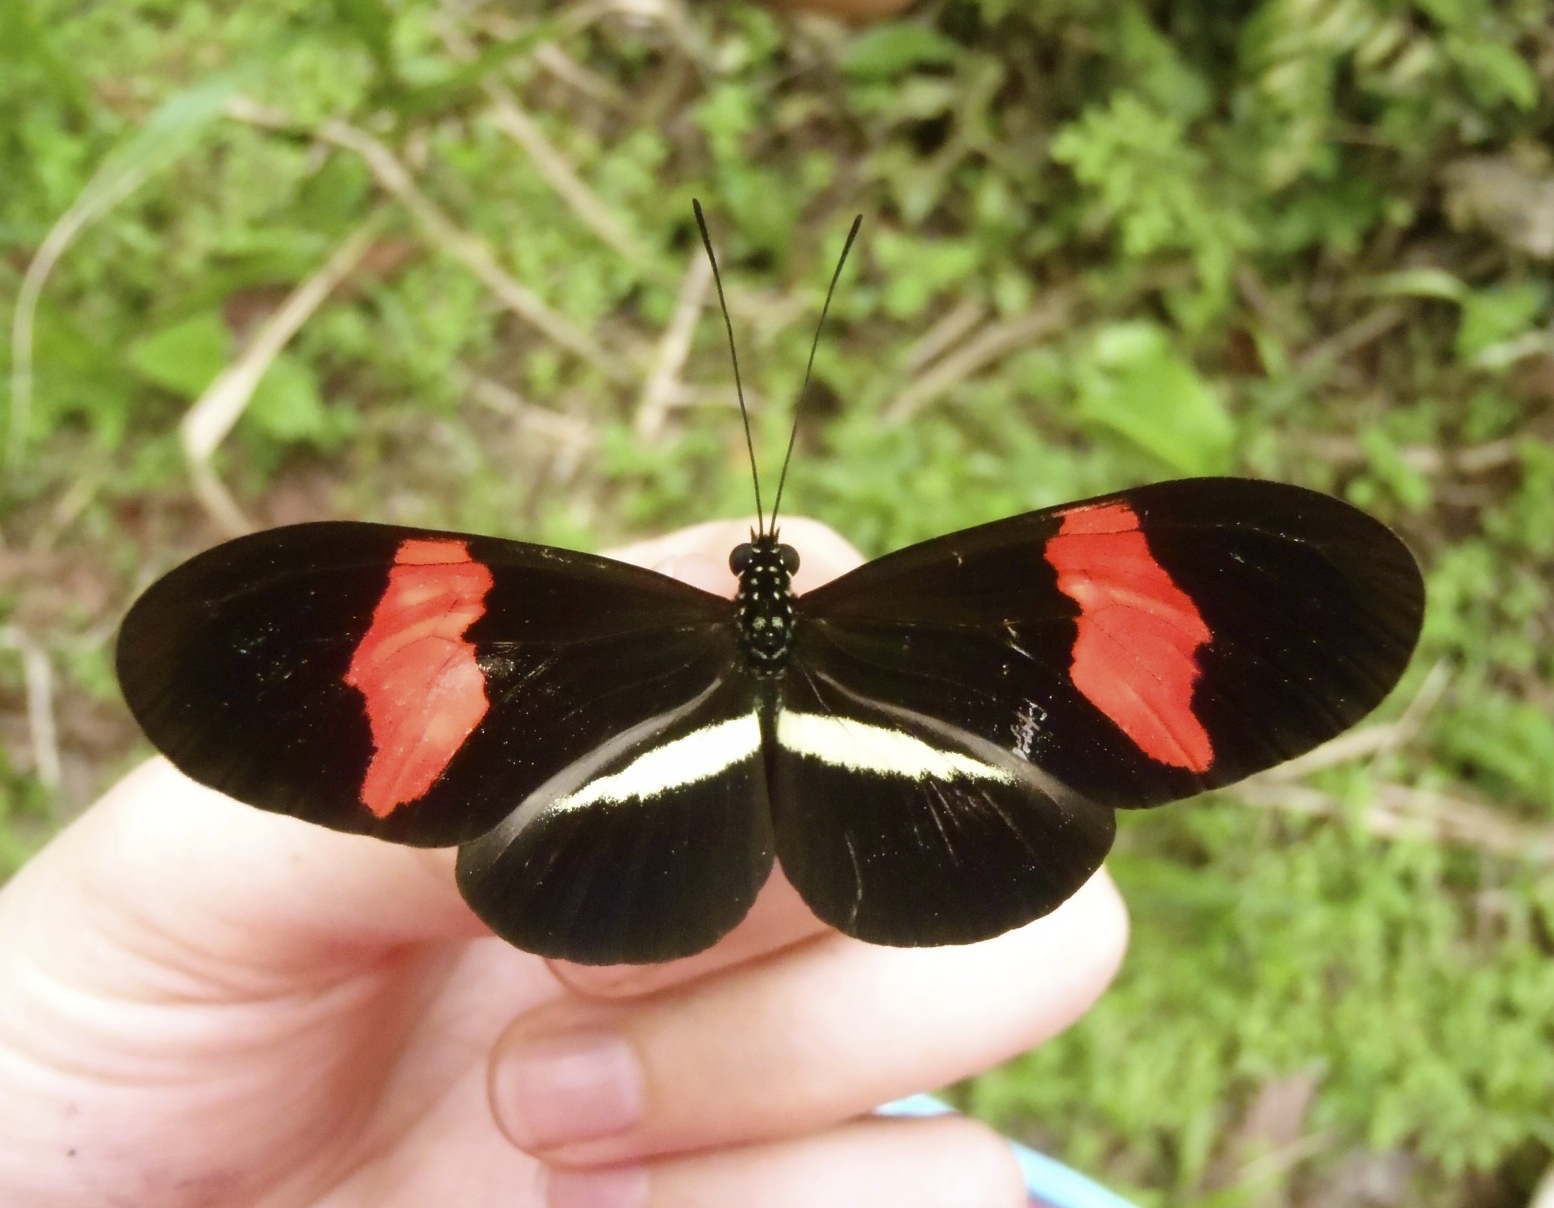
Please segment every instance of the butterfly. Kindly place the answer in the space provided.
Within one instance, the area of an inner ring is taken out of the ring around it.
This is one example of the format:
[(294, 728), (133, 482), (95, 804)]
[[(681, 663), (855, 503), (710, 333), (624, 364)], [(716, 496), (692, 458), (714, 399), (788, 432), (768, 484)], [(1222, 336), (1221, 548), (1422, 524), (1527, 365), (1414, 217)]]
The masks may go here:
[(1424, 581), (1408, 546), (1383, 524), (1340, 500), (1296, 486), (1233, 477), (1161, 482), (968, 528), (890, 553), (801, 596), (791, 587), (799, 556), (764, 515), (729, 557), (739, 593), (731, 600), (651, 571), (595, 555), (486, 536), (355, 522), (305, 523), (235, 538), (175, 568), (135, 601), (121, 627), (115, 661), (126, 702), (151, 742), (190, 777), (248, 804), (344, 831), (417, 846), (458, 845), (457, 886), (496, 934), (532, 953), (584, 963), (659, 962), (705, 950), (742, 920), (776, 863), (819, 919), (860, 940), (896, 946), (959, 945), (992, 937), (1055, 910), (1097, 870), (1113, 843), (1116, 810), (1146, 808), (1218, 788), (1302, 754), (1359, 721), (1391, 691), (1408, 663), (1423, 621)]

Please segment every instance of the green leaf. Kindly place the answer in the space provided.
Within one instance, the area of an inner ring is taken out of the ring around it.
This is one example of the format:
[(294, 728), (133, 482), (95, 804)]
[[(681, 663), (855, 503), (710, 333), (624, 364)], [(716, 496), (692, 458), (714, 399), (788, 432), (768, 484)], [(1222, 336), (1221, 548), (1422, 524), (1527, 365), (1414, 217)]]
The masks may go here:
[(1139, 3), (1128, 3), (1118, 12), (1116, 33), (1118, 57), (1135, 88), (1164, 111), (1190, 121), (1199, 118), (1212, 103), (1212, 95), (1206, 79), (1184, 62), (1175, 44), (1161, 33)]
[(331, 434), (329, 417), (315, 373), (305, 362), (283, 352), (271, 364), (257, 387), (243, 418), (273, 439), (285, 443), (326, 443)]
[(333, 0), (334, 17), (337, 23), (351, 34), (367, 51), (373, 60), (383, 83), (391, 83), (397, 80), (397, 67), (392, 44), (393, 17), (381, 0)]
[(1412, 511), (1421, 511), (1431, 503), (1432, 489), (1430, 479), (1409, 464), (1395, 436), (1381, 427), (1374, 426), (1366, 429), (1360, 436), (1360, 443), (1366, 454), (1368, 470), (1392, 495), (1400, 500)]
[(1528, 331), (1548, 303), (1550, 291), (1543, 282), (1520, 282), (1473, 291), (1463, 299), (1460, 321), (1455, 342), (1455, 351), (1459, 360), (1466, 362), (1479, 358), (1493, 347)]
[(73, 106), (80, 115), (88, 114), (93, 107), (90, 89), (70, 63), (59, 55), (24, 0), (0, 0), (0, 62), (9, 62), (13, 71), (28, 67), (40, 69), (41, 75), (52, 84), (57, 94)]
[(1102, 329), (1081, 358), (1078, 369), (1079, 409), (1082, 418), (1108, 427), (1185, 475), (1221, 474), (1228, 469), (1235, 432), (1233, 421), (1215, 389), (1172, 347), (1166, 330), (1148, 322), (1120, 323)]
[(1522, 111), (1530, 111), (1537, 106), (1540, 90), (1538, 77), (1531, 63), (1525, 59), (1512, 47), (1503, 43), (1477, 39), (1471, 40), (1452, 38), (1447, 41), (1448, 50), (1461, 69), (1469, 86), (1481, 104), (1492, 105), (1506, 100)]
[[(192, 402), (232, 360), (235, 342), (219, 313), (207, 310), (179, 321), (133, 343), (127, 355), (131, 365), (144, 379)], [(314, 372), (304, 361), (283, 352), (269, 365), (243, 415), (243, 421), (268, 438), (283, 443), (327, 443), (335, 433)]]
[(870, 251), (886, 273), (882, 299), (885, 312), (895, 318), (916, 318), (922, 316), (933, 299), (949, 288), (963, 286), (975, 275), (979, 261), (978, 250), (972, 242), (961, 240), (912, 238), (887, 229), (879, 232)]
[(1518, 795), (1530, 802), (1547, 802), (1549, 785), (1554, 784), (1554, 721), (1538, 706), (1497, 695), (1479, 697), (1471, 711), (1458, 710), (1442, 719), (1436, 728), (1438, 741), (1447, 757), (1457, 759), (1503, 794)]
[[(235, 70), (218, 74), (167, 99), (138, 132), (105, 158), (66, 213), (57, 220), (29, 269), (14, 311), (12, 330), (13, 345), (29, 346), (39, 298), (53, 267), (85, 229), (108, 213), (118, 202), (189, 147), (206, 128), (219, 117), (236, 90), (243, 73)], [(6, 448), (7, 469), (14, 471), (22, 462), (26, 437), (31, 426), (32, 382), (28, 372), (14, 374)]]
[(218, 312), (206, 311), (179, 321), (139, 339), (128, 350), (129, 363), (148, 381), (192, 401), (230, 361), (234, 340)]
[(458, 106), (467, 95), (472, 94), (508, 63), (544, 43), (557, 40), (564, 27), (563, 17), (553, 17), (539, 21), (522, 33), (486, 46), (469, 62), (453, 64), (447, 75), (430, 82), (395, 91), (388, 99), (398, 113), (407, 119)]
[(1373, 295), (1429, 298), (1460, 302), (1469, 294), (1469, 287), (1455, 274), (1440, 268), (1420, 266), (1377, 275), (1359, 283), (1357, 291)]
[(83, 192), (78, 206), (118, 192), (124, 182), (132, 179), (136, 183), (170, 163), (189, 148), (205, 130), (221, 117), (227, 104), (236, 94), (246, 76), (246, 70), (239, 69), (220, 73), (175, 94), (162, 103), (132, 137), (107, 156)]
[(857, 80), (887, 80), (918, 67), (939, 66), (952, 63), (960, 52), (958, 44), (926, 26), (904, 23), (879, 25), (858, 36), (848, 45), (842, 60), (843, 72)]

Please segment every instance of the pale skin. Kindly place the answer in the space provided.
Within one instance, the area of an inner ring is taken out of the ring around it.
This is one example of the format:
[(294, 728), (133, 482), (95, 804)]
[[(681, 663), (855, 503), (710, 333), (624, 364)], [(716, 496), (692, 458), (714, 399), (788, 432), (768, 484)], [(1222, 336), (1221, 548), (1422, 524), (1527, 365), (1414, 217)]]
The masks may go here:
[[(449, 1202), (468, 1208), (759, 1208), (1018, 1208), (1024, 1201), (1012, 1155), (997, 1135), (971, 1120), (881, 1120), (867, 1114), (879, 1102), (960, 1079), (1047, 1039), (1081, 1016), (1112, 979), (1126, 944), (1126, 911), (1104, 871), (1049, 917), (981, 945), (923, 950), (876, 948), (837, 935), (817, 921), (777, 876), (744, 923), (709, 952), (664, 966), (589, 968), (540, 960), (493, 939), (455, 892), (451, 851), (416, 850), (335, 832), (237, 804), (154, 760), (133, 771), (0, 889), (0, 1200), (33, 1208), (127, 1205), (136, 1208), (416, 1208)], [(726, 557), (748, 525), (724, 521), (625, 550), (623, 556), (715, 591), (732, 592)], [(848, 545), (822, 525), (791, 519), (781, 527), (805, 559), (797, 587), (809, 589), (858, 561)]]

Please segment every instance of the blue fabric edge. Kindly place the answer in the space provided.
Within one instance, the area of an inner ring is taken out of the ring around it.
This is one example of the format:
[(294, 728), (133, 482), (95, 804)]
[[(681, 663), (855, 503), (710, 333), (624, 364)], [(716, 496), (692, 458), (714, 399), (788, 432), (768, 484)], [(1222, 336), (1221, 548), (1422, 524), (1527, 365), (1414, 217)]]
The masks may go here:
[[(1006, 1138), (1016, 1155), (1031, 1202), (1044, 1208), (1138, 1208), (1134, 1204), (1053, 1158)], [(899, 1116), (926, 1116), (955, 1114), (953, 1108), (931, 1095), (924, 1093), (898, 1100), (876, 1109), (876, 1114)]]

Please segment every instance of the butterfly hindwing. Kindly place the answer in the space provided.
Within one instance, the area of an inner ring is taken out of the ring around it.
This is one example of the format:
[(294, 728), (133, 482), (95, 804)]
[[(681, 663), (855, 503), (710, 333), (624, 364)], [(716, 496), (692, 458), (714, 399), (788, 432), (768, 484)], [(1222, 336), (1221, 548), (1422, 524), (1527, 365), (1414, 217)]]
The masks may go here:
[(784, 872), (816, 915), (849, 935), (875, 943), (917, 947), (987, 939), (1050, 912), (1082, 885), (1100, 865), (1113, 840), (1115, 813), (1068, 789), (1016, 754), (932, 714), (922, 714), (851, 691), (815, 667), (790, 668), (767, 748), (776, 847)]
[(463, 896), (498, 934), (527, 951), (587, 963), (661, 961), (686, 956), (710, 946), (743, 918), (772, 869), (773, 849), (755, 686), (738, 674), (722, 681), (692, 702), (620, 735), (588, 761), (573, 765), (487, 834), (461, 848), (457, 875)]
[(214, 548), (172, 571), (136, 602), (121, 628), (116, 664), (126, 700), (152, 742), (189, 776), (245, 802), (333, 827), (421, 845), (446, 845), (483, 834), (546, 783), (622, 734), (707, 694), (735, 665), (728, 602), (660, 575), (594, 556), (470, 535), (343, 522), (301, 525), (254, 534)]
[(1339, 500), (1294, 486), (1237, 479), (1198, 479), (1162, 483), (965, 530), (882, 557), (799, 599), (794, 663), (848, 692), (938, 720), (1019, 755), (1065, 787), (1116, 809), (1154, 805), (1224, 785), (1300, 754), (1360, 720), (1391, 690), (1406, 665), (1422, 623), (1423, 583), (1413, 556), (1388, 528)]

